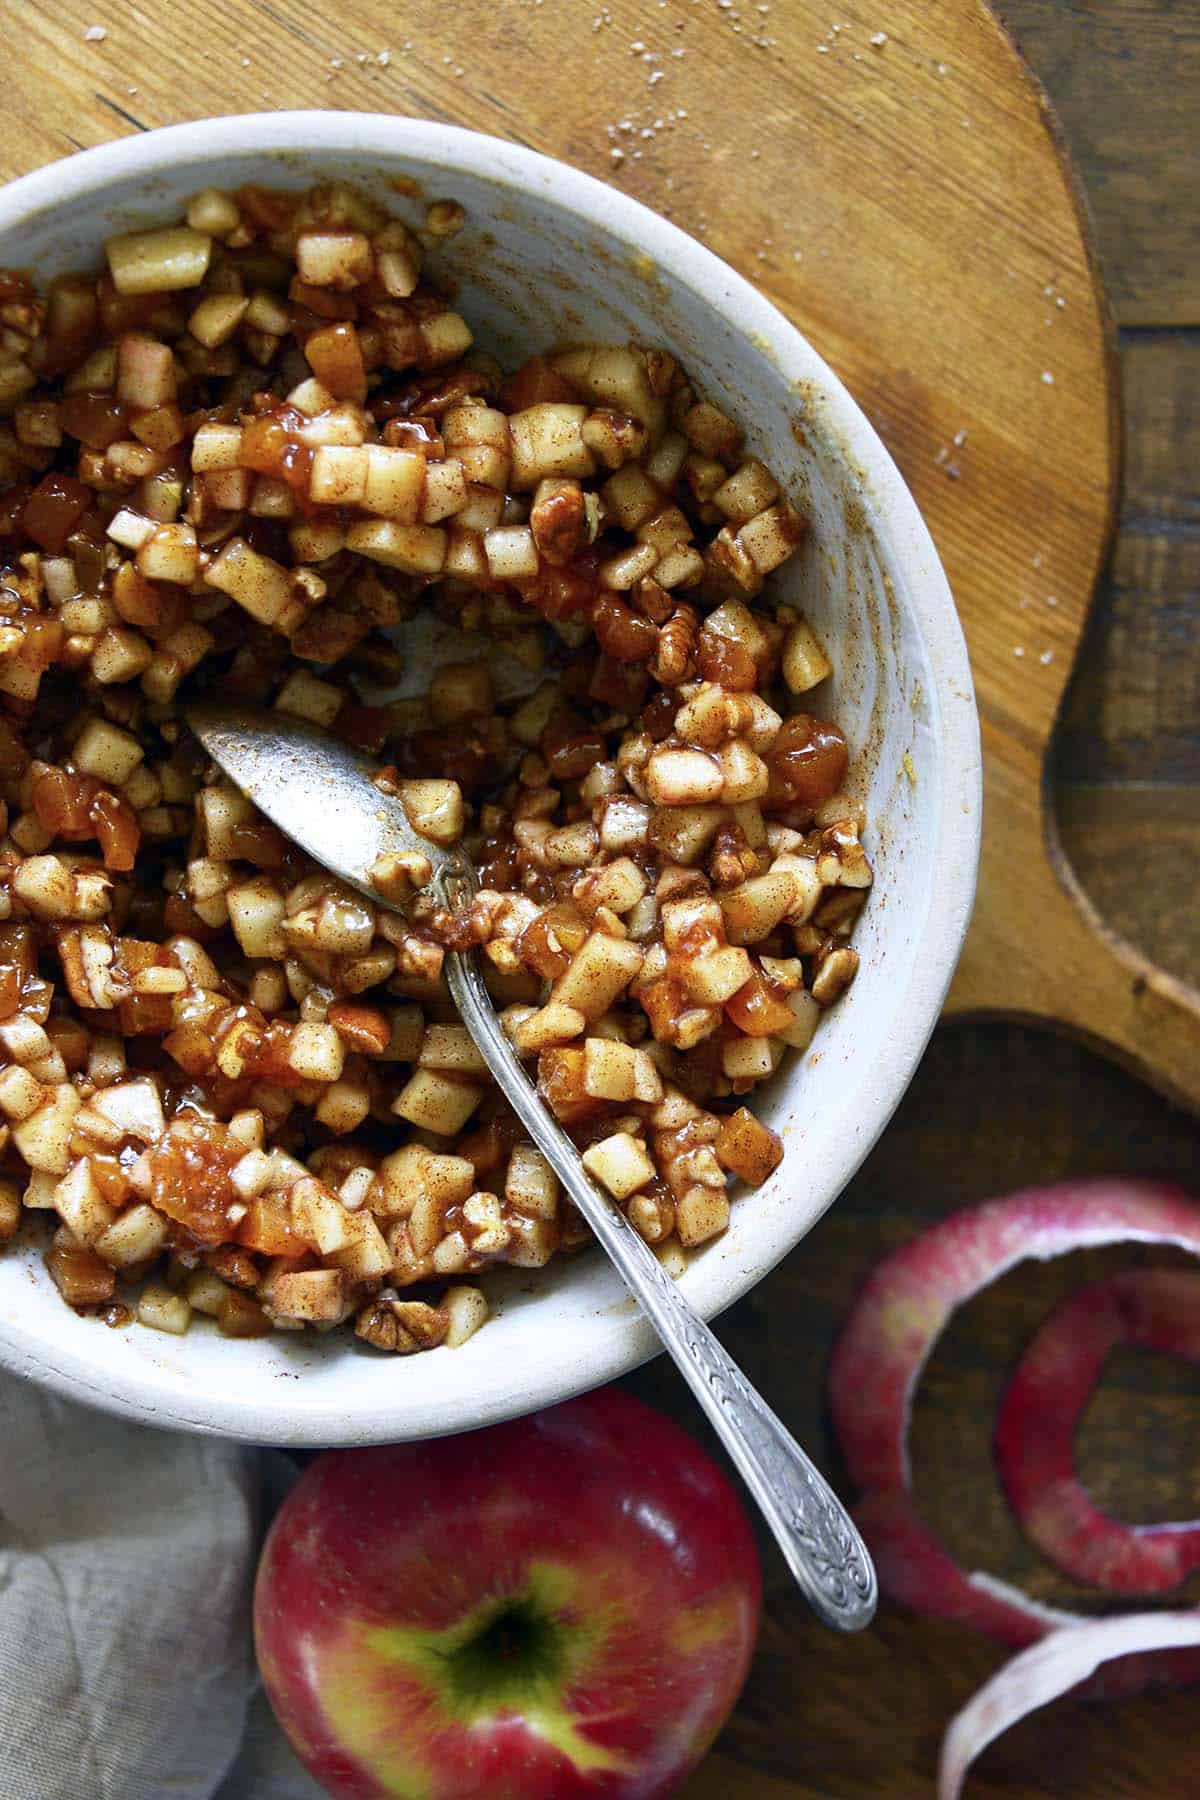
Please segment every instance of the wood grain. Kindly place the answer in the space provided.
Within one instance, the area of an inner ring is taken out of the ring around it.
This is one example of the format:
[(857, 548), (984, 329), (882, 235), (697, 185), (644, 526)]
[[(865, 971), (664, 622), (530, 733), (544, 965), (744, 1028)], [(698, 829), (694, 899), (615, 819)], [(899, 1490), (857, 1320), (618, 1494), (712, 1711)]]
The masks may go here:
[(999, 8), (1054, 100), (1078, 166), (1083, 170), (1109, 292), (1122, 327), (1192, 327), (1200, 325), (1200, 284), (1197, 280), (1195, 196), (1200, 178), (1200, 137), (1195, 128), (1196, 95), (1200, 90), (1200, 12), (1186, 0), (1002, 0)]
[[(0, 174), (119, 130), (240, 107), (314, 103), (423, 111), (511, 136), (605, 174), (675, 218), (762, 285), (802, 325), (860, 398), (894, 452), (934, 532), (967, 629), (983, 720), (988, 824), (977, 917), (950, 1000), (950, 1013), (1007, 1012), (1054, 1020), (1099, 1041), (1165, 1089), (1200, 1106), (1200, 1001), (1182, 984), (1118, 942), (1080, 890), (1042, 807), (1042, 763), (1114, 519), (1118, 443), (1113, 340), (1073, 188), (1042, 97), (996, 18), (980, 3), (891, 5), (847, 8), (835, 31), (820, 8), (797, 1), (770, 11), (690, 5), (507, 6), (501, 31), (489, 0), (466, 0), (451, 12), (429, 0), (408, 7), (401, 35), (368, 0), (338, 8), (188, 0), (186, 29), (159, 30), (152, 58), (141, 53), (148, 14), (127, 2), (113, 5), (106, 39), (89, 45), (79, 0), (54, 0), (22, 20), (49, 91), (26, 90), (0, 124)], [(568, 111), (546, 68), (587, 66)], [(732, 117), (725, 101), (732, 80), (740, 102)]]
[(1179, 785), (1200, 784), (1200, 618), (1194, 601), (1200, 586), (1200, 333), (1157, 332), (1126, 334), (1122, 355), (1126, 448), (1120, 529), (1115, 554), (1098, 593), (1093, 635), (1066, 704), (1058, 748), (1058, 776), (1065, 782), (1167, 782)]
[[(708, 241), (791, 312), (863, 400), (902, 463), (946, 559), (972, 643), (989, 760), (988, 845), (980, 920), (954, 1004), (1073, 1018), (1078, 1028), (1123, 1038), (1129, 1061), (1154, 1061), (1194, 1101), (1200, 1074), (1190, 1001), (1182, 989), (1144, 987), (1106, 951), (1046, 860), (1040, 801), (1044, 756), (1102, 557), (1116, 486), (1111, 343), (1071, 190), (1042, 104), (1003, 33), (978, 0), (868, 0), (834, 12), (803, 0), (734, 0), (544, 0), (381, 7), (376, 0), (178, 0), (0, 0), (0, 18), (21, 59), (0, 118), (0, 178), (133, 130), (216, 113), (313, 104), (427, 114), (517, 138), (615, 181)], [(822, 1407), (825, 1361), (855, 1289), (877, 1256), (956, 1203), (1072, 1172), (1124, 1169), (1195, 1179), (1195, 1125), (1077, 1045), (1007, 1023), (943, 1028), (890, 1130), (847, 1193), (796, 1254), (722, 1322), (722, 1336), (828, 1471), (838, 1473)], [(1063, 832), (1107, 917), (1175, 972), (1199, 976), (1188, 780), (1196, 781), (1194, 546), (1197, 418), (1195, 339), (1175, 329), (1127, 344), (1128, 490), (1117, 554), (1062, 732)], [(941, 1729), (1000, 1656), (965, 1633), (885, 1608), (869, 1638), (837, 1640), (810, 1623), (768, 1545), (767, 1617), (755, 1670), (732, 1725), (688, 1789), (688, 1800), (912, 1800), (929, 1793)], [(1087, 174), (1122, 323), (1135, 327), (1195, 324), (1194, 12), (1165, 0), (1007, 0), (1006, 8), (1060, 101)], [(1015, 1533), (991, 1481), (986, 1429), (1003, 1369), (1053, 1296), (1102, 1263), (1077, 1258), (1058, 1268), (1020, 1271), (963, 1312), (931, 1367), (915, 1420), (921, 1498), (958, 1552), (1055, 1598), (1071, 1597)], [(1165, 1694), (1102, 1710), (1062, 1704), (1002, 1740), (972, 1775), (971, 1800), (1183, 1800), (1194, 1792), (1194, 1699)], [(1197, 1473), (1194, 1389), (1171, 1374), (1121, 1361), (1083, 1434), (1083, 1467), (1104, 1499), (1136, 1517), (1190, 1512)], [(633, 1384), (702, 1434), (704, 1428), (672, 1370), (655, 1365)]]
[(1200, 910), (1196, 905), (1197, 847), (1200, 843), (1200, 787), (1190, 785), (1139, 781), (1132, 785), (1093, 785), (1082, 782), (1063, 787), (1058, 794), (1058, 817), (1064, 843), (1084, 886), (1107, 921), (1128, 940), (1139, 943), (1156, 964), (1188, 980), (1200, 969)]
[(1196, 604), (1200, 524), (1200, 236), (1195, 208), (1188, 202), (1200, 164), (1200, 139), (1186, 119), (1200, 90), (1200, 32), (1195, 9), (1166, 0), (1004, 0), (1003, 11), (1051, 92), (1085, 183), (1120, 332), (1126, 436), (1125, 491), (1115, 556), (1101, 581), (1047, 774), (1068, 859), (1110, 923), (1172, 973), (1200, 988), (1200, 940), (1188, 928), (1200, 849), (1200, 708), (1196, 707), (1195, 672), (1200, 665), (1200, 609)]

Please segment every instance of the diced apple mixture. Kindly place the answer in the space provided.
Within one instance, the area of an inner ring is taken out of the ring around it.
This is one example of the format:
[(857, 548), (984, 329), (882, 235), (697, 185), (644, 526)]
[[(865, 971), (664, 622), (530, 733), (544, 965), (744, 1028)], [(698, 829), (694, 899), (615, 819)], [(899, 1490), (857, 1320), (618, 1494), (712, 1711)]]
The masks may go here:
[[(341, 1325), (390, 1353), (463, 1343), (487, 1316), (484, 1295), (465, 1278), (498, 1262), (538, 1268), (588, 1235), (488, 1075), (448, 998), (445, 951), (476, 947), (509, 1035), (591, 1172), (670, 1266), (727, 1225), (730, 1177), (761, 1184), (781, 1160), (782, 1144), (743, 1104), (855, 977), (848, 937), (871, 880), (840, 729), (802, 708), (831, 666), (809, 624), (790, 606), (756, 604), (806, 526), (733, 421), (695, 391), (670, 353), (634, 346), (571, 347), (503, 372), (421, 270), (426, 247), (462, 217), (443, 202), (414, 230), (345, 186), (299, 196), (254, 188), (197, 194), (183, 223), (112, 239), (101, 275), (0, 280), (0, 1237), (13, 1238), (29, 1208), (56, 1224), (46, 1263), (71, 1305), (180, 1334), (199, 1311), (230, 1336)], [(420, 853), (383, 859), (374, 905), (315, 867), (208, 764), (177, 709), (206, 686), (315, 721), (376, 756), (416, 830), (435, 847), (467, 843), (484, 888), (465, 914), (444, 913), (423, 890), (431, 865)], [(433, 671), (425, 698), (379, 704), (400, 667), (390, 630), (424, 606), (481, 639), (479, 659)], [(498, 705), (484, 646), (500, 642), (531, 672), (527, 697)]]

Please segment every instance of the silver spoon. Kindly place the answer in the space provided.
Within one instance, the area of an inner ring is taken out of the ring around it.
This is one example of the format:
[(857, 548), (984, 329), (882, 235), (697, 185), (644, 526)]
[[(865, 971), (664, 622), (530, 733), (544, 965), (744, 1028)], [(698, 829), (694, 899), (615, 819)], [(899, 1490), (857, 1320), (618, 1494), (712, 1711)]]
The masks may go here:
[[(625, 1216), (589, 1177), (574, 1145), (544, 1105), (501, 1028), (474, 956), (450, 953), (445, 964), (449, 990), (464, 1023), (503, 1093), (644, 1311), (704, 1410), (765, 1517), (800, 1588), (819, 1617), (830, 1627), (858, 1631), (871, 1621), (878, 1597), (874, 1569), (857, 1529), (825, 1480), (687, 1301)], [(465, 853), (443, 851), (413, 831), (401, 803), (372, 784), (376, 765), (324, 731), (277, 712), (207, 703), (190, 707), (187, 720), (209, 754), (267, 817), (329, 870), (383, 906), (369, 873), (380, 856), (418, 849), (434, 863), (433, 889), (443, 904), (457, 907), (476, 891), (475, 873)]]

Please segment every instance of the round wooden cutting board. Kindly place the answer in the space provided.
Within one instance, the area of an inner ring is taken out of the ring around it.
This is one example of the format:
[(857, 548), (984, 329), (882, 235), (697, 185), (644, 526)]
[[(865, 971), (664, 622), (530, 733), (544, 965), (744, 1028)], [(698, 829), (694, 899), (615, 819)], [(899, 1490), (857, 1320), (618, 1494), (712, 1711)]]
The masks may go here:
[(986, 770), (985, 838), (977, 910), (948, 1011), (1016, 1015), (1059, 1024), (1103, 1045), (1168, 1093), (1200, 1107), (1200, 998), (1108, 934), (1073, 878), (1042, 797), (1043, 762), (1113, 523), (1120, 460), (1113, 337), (1073, 179), (1043, 95), (1002, 25), (981, 0), (868, 0), (830, 8), (800, 0), (538, 0), (413, 0), (398, 14), (369, 0), (299, 5), (299, 0), (183, 0), (147, 39), (143, 11), (116, 0), (102, 41), (84, 37), (93, 15), (69, 0), (24, 11), (25, 55), (45, 76), (20, 90), (0, 127), (4, 178), (110, 136), (194, 116), (314, 104), (434, 116), (513, 138), (600, 174), (672, 217), (769, 292), (838, 370), (888, 442), (931, 526), (960, 606), (978, 686)]

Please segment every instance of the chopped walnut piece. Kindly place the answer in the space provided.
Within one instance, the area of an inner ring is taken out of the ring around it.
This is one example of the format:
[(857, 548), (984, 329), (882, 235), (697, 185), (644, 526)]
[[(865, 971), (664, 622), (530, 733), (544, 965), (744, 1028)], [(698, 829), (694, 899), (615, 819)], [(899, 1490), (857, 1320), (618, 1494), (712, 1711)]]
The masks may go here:
[(376, 859), (370, 871), (370, 883), (385, 900), (394, 903), (404, 902), (415, 892), (426, 885), (432, 876), (432, 865), (429, 858), (418, 852), (387, 853)]
[(552, 565), (565, 565), (589, 540), (591, 529), (587, 504), (583, 491), (576, 480), (546, 480), (541, 483), (535, 495), (529, 522), (534, 542), (541, 557)]
[(848, 948), (835, 948), (818, 958), (819, 965), (814, 975), (811, 991), (813, 999), (821, 1006), (829, 1006), (842, 995), (854, 980), (858, 972), (860, 959), (857, 952)]
[(401, 1300), (395, 1293), (385, 1291), (363, 1307), (355, 1320), (355, 1334), (377, 1349), (404, 1355), (434, 1348), (445, 1341), (451, 1322), (444, 1307), (434, 1307), (422, 1302)]
[(674, 607), (660, 629), (657, 650), (650, 670), (654, 679), (667, 688), (676, 688), (692, 678), (695, 670), (700, 631), (698, 615), (690, 605), (681, 604)]

